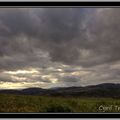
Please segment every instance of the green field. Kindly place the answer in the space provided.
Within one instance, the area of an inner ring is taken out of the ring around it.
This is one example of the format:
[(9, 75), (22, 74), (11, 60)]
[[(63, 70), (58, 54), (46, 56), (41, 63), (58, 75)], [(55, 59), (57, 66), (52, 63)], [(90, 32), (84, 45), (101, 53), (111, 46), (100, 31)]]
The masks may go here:
[(0, 94), (0, 112), (54, 112), (52, 113), (57, 112), (120, 112), (120, 101), (119, 99), (105, 98), (93, 98), (69, 97), (59, 97), (45, 96), (41, 96), (23, 95), (16, 95), (4, 94)]

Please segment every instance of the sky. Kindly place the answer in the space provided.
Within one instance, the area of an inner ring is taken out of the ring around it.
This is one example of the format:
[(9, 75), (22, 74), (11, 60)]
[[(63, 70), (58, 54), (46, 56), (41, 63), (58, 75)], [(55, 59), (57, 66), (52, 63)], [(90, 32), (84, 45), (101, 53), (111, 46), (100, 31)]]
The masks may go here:
[(93, 85), (104, 83), (120, 83), (120, 8), (86, 8), (80, 7), (82, 8), (0, 8), (0, 89), (21, 89), (31, 87), (39, 87), (47, 89), (47, 88), (58, 87), (82, 86)]

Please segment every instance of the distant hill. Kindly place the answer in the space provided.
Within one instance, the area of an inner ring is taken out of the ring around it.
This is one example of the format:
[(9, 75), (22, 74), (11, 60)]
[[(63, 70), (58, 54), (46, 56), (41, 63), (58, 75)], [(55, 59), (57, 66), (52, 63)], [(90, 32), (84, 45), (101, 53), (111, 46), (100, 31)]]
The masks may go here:
[(96, 85), (92, 85), (83, 87), (61, 87), (60, 89), (60, 87), (52, 89), (48, 89), (36, 88), (29, 88), (21, 90), (0, 90), (0, 93), (15, 94), (30, 95), (43, 95), (58, 96), (74, 96), (89, 97), (105, 97), (120, 98), (120, 84), (107, 83), (103, 83), (103, 84)]

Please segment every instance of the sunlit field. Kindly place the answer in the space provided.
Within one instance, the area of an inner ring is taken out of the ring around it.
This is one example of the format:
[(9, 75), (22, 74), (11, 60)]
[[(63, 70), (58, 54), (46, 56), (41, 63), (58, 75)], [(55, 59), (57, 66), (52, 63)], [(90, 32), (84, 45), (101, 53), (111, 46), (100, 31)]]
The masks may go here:
[(73, 112), (120, 112), (120, 101), (119, 99), (105, 98), (91, 98), (71, 97), (59, 97), (45, 96), (41, 96), (23, 95), (15, 95), (5, 94), (1, 94), (0, 97), (0, 110), (1, 114), (3, 112), (39, 112), (53, 112), (51, 113), (60, 112), (66, 112), (64, 113)]

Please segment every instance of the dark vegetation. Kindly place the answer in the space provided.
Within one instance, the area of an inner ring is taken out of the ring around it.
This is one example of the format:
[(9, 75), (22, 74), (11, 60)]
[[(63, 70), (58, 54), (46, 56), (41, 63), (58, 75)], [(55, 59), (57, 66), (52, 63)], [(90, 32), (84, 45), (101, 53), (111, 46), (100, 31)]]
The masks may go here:
[(109, 107), (111, 105), (120, 107), (120, 84), (101, 84), (99, 85), (83, 87), (77, 87), (59, 88), (49, 89), (33, 88), (29, 88), (21, 90), (1, 90), (0, 93), (0, 112), (44, 112), (55, 113), (55, 112), (59, 113), (63, 112), (67, 113), (76, 112), (120, 112), (120, 108), (119, 110), (115, 109), (111, 109), (101, 110), (99, 109), (100, 105)]

